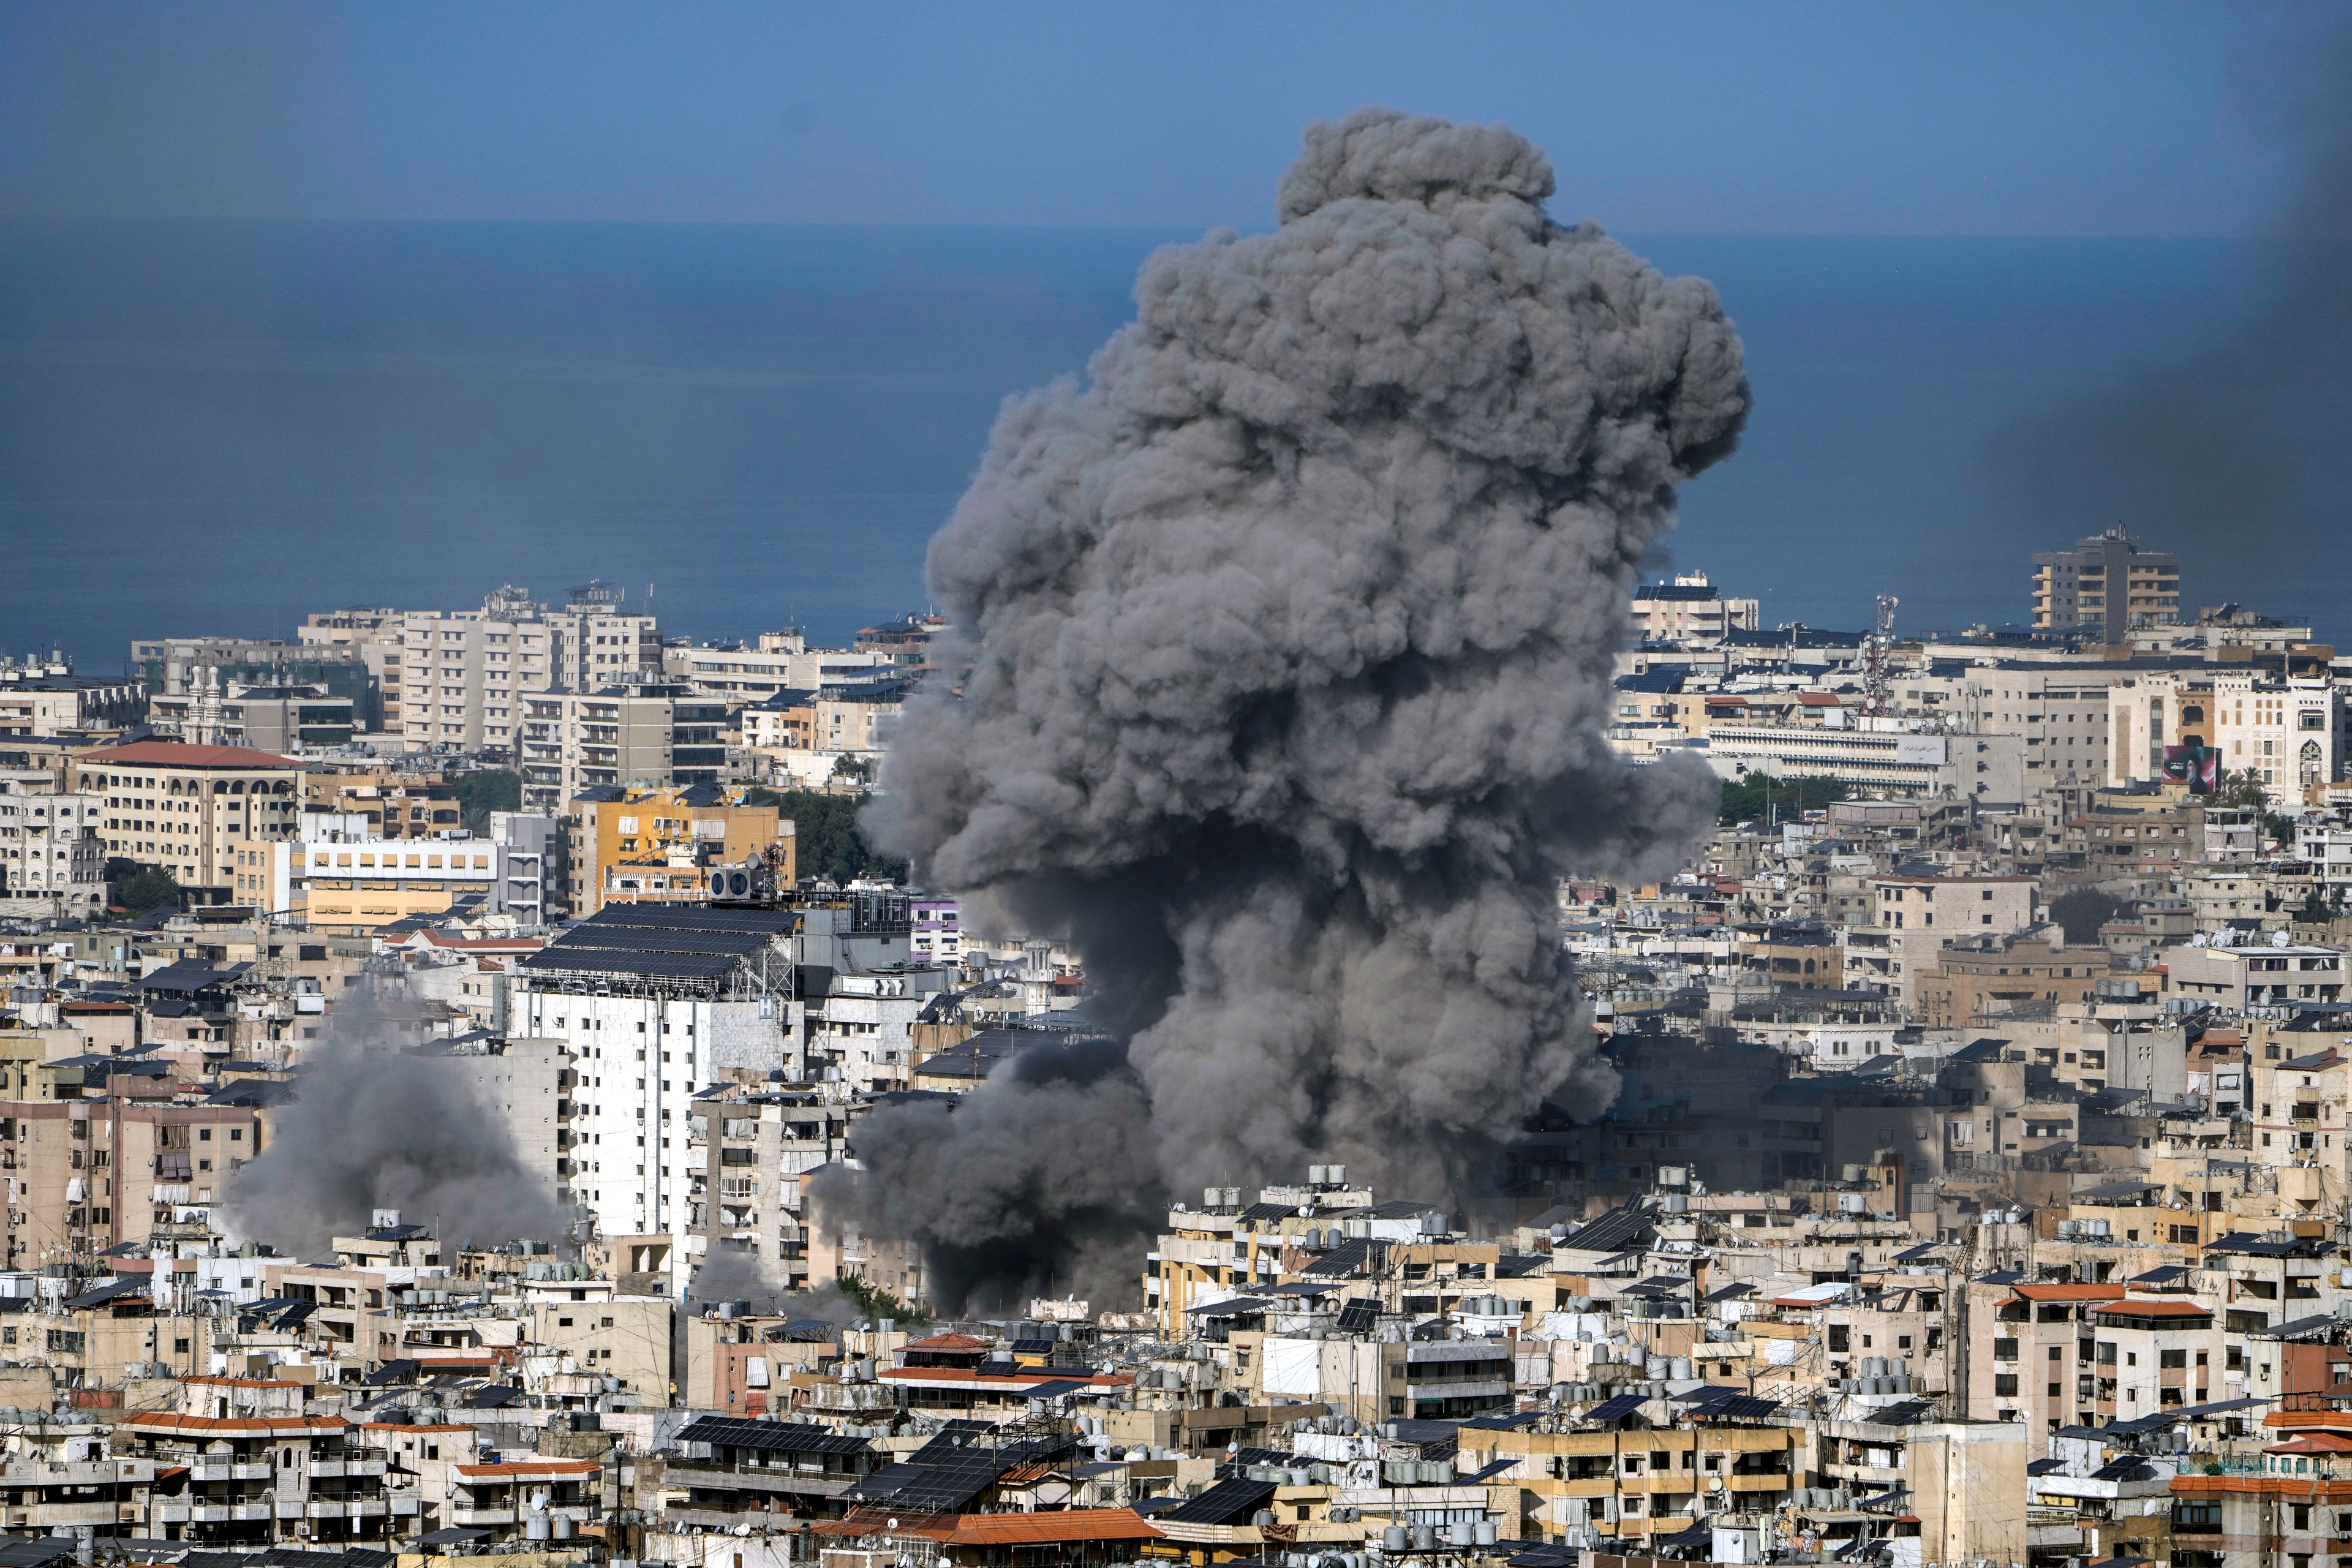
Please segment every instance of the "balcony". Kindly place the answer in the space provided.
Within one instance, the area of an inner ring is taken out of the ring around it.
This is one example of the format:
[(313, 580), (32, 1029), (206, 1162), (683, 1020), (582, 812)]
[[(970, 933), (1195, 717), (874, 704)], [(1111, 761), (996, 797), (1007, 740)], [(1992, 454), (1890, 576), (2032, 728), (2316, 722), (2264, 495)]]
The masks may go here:
[(516, 1522), (516, 1511), (511, 1506), (503, 1508), (479, 1509), (458, 1507), (452, 1510), (453, 1523), (457, 1527), (469, 1528), (503, 1525), (511, 1526)]
[(273, 1472), (271, 1465), (267, 1462), (197, 1462), (190, 1466), (190, 1479), (197, 1483), (238, 1480), (269, 1479)]

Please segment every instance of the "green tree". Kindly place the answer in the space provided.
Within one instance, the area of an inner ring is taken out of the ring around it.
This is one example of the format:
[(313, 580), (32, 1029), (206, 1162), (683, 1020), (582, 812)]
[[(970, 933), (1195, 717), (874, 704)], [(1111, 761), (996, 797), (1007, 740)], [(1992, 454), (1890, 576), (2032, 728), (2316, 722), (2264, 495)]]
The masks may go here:
[(520, 804), (520, 778), (518, 773), (501, 770), (478, 770), (456, 775), (450, 782), (450, 787), (460, 806), (460, 822), (466, 828), (478, 832), (486, 831), (491, 812), (518, 810)]
[(2096, 942), (2101, 926), (2129, 912), (2133, 905), (2095, 889), (2080, 888), (2057, 896), (2048, 906), (2048, 914), (2061, 925), (2067, 943), (2085, 944)]
[(903, 1300), (886, 1289), (869, 1283), (859, 1277), (846, 1273), (836, 1276), (836, 1283), (843, 1294), (854, 1303), (865, 1316), (875, 1319), (889, 1318), (903, 1326), (919, 1326), (931, 1321), (930, 1315), (919, 1306)]
[(1781, 820), (1852, 797), (1852, 786), (1844, 781), (1824, 775), (1796, 775), (1781, 778), (1752, 771), (1740, 779), (1723, 783), (1718, 821), (1727, 826), (1743, 822), (1766, 822), (1776, 811)]
[(804, 879), (825, 879), (841, 884), (859, 876), (903, 881), (908, 872), (907, 862), (877, 853), (866, 839), (856, 819), (863, 797), (802, 790), (776, 791), (755, 786), (745, 795), (751, 804), (776, 805), (781, 816), (795, 823), (795, 854), (798, 875)]
[(2307, 893), (2294, 918), (2299, 921), (2314, 924), (2326, 924), (2333, 918), (2334, 910), (2327, 897), (2316, 887), (2313, 887)]
[(104, 874), (113, 889), (113, 902), (133, 916), (142, 915), (159, 906), (178, 904), (182, 890), (173, 873), (164, 867), (144, 864), (122, 858), (110, 858), (105, 864)]

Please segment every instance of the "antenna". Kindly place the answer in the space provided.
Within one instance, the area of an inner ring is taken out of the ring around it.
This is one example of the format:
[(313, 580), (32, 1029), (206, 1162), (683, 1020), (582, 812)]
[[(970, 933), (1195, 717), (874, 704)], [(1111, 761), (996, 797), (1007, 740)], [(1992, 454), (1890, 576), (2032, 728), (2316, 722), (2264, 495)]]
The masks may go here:
[(1864, 712), (1874, 717), (1886, 713), (1891, 693), (1891, 655), (1894, 618), (1899, 601), (1895, 595), (1880, 595), (1877, 598), (1877, 616), (1873, 631), (1864, 641), (1864, 667), (1865, 699)]

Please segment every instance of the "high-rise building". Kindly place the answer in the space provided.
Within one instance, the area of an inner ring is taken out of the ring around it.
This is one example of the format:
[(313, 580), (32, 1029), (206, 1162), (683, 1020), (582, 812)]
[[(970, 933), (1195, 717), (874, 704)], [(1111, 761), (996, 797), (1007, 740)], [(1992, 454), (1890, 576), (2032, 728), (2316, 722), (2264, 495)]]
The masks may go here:
[(522, 588), (505, 585), (489, 595), (478, 612), (409, 612), (402, 616), (401, 732), (418, 743), (463, 751), (512, 752), (519, 739), (525, 697), (556, 689), (590, 689), (661, 669), (662, 649), (655, 616), (623, 614), (616, 591), (593, 584), (573, 592), (562, 609), (540, 605)]
[(2131, 627), (2178, 623), (2179, 605), (2179, 561), (2177, 554), (2142, 550), (2120, 525), (2080, 541), (2072, 550), (2036, 553), (2034, 561), (2035, 629), (2053, 632), (2091, 632), (2105, 644), (2122, 644)]
[(698, 694), (685, 683), (641, 680), (575, 689), (553, 689), (530, 694), (522, 704), (518, 755), (522, 779), (522, 805), (532, 810), (556, 810), (584, 791), (601, 786), (665, 787), (718, 783), (725, 766), (727, 700)]

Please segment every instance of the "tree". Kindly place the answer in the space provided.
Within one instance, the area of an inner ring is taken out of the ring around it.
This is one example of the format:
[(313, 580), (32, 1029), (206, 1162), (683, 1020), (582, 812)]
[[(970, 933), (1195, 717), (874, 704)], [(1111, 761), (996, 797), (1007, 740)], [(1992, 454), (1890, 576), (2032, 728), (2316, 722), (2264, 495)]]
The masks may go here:
[(1718, 820), (1726, 826), (1748, 821), (1766, 822), (1776, 809), (1783, 820), (1852, 796), (1853, 789), (1845, 781), (1824, 775), (1796, 775), (1781, 778), (1754, 771), (1740, 779), (1723, 784)]
[(2298, 921), (2310, 924), (2326, 924), (2332, 920), (2335, 911), (2328, 899), (2315, 885), (2307, 893), (2294, 918)]
[(886, 1289), (869, 1283), (858, 1276), (845, 1273), (836, 1276), (836, 1284), (841, 1290), (866, 1317), (877, 1320), (887, 1318), (907, 1326), (919, 1326), (931, 1321), (929, 1314), (918, 1305), (905, 1301)]
[(2133, 906), (2126, 901), (2095, 889), (2080, 888), (2057, 896), (2048, 906), (2048, 914), (2061, 925), (2067, 943), (2090, 944), (2098, 941), (2100, 930), (2105, 923), (2129, 913)]
[(475, 832), (486, 831), (491, 812), (518, 810), (520, 803), (520, 778), (518, 773), (500, 770), (478, 770), (459, 774), (450, 781), (450, 789), (460, 805), (461, 825)]
[(183, 890), (173, 873), (164, 867), (144, 864), (122, 858), (109, 858), (103, 874), (113, 888), (113, 902), (133, 916), (144, 914), (160, 906), (178, 904)]
[(777, 805), (781, 816), (794, 822), (797, 874), (803, 879), (824, 878), (841, 884), (860, 876), (895, 881), (906, 879), (907, 862), (878, 854), (868, 845), (857, 822), (861, 798), (804, 790), (776, 791), (755, 786), (745, 794), (748, 804)]

